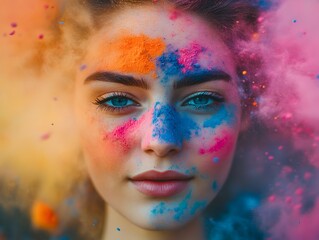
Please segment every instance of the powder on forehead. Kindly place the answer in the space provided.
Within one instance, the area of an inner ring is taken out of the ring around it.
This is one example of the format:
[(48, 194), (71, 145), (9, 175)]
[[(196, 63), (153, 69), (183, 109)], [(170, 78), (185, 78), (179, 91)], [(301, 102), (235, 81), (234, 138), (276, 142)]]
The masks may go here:
[(107, 62), (104, 67), (110, 71), (120, 71), (126, 73), (146, 74), (155, 73), (156, 68), (155, 59), (163, 53), (165, 49), (165, 42), (160, 38), (151, 38), (145, 35), (141, 34), (142, 35), (127, 35), (121, 36), (112, 41), (102, 45), (99, 50), (100, 59), (104, 59), (107, 54), (113, 55), (111, 61)]

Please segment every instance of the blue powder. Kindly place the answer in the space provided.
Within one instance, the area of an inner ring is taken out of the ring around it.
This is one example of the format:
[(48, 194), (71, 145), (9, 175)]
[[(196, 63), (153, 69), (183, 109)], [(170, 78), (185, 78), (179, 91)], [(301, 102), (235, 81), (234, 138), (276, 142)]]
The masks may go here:
[(259, 0), (258, 2), (258, 6), (263, 10), (268, 10), (272, 7), (273, 3), (273, 0)]
[(228, 124), (229, 125), (233, 125), (236, 121), (236, 115), (237, 107), (233, 105), (227, 105), (229, 106), (222, 105), (218, 110), (218, 112), (217, 113), (212, 115), (211, 118), (205, 121), (203, 127), (206, 128), (215, 128), (220, 125), (224, 123)]
[(167, 48), (170, 49), (170, 50), (162, 54), (157, 60), (156, 64), (158, 69), (159, 69), (163, 72), (164, 76), (161, 80), (162, 83), (167, 83), (167, 82), (171, 76), (177, 76), (182, 74), (182, 70), (183, 66), (179, 64), (178, 60), (179, 58), (178, 50), (172, 50), (172, 46), (169, 45)]
[(184, 116), (181, 118), (179, 114), (174, 107), (169, 105), (165, 105), (161, 106), (161, 105), (158, 101), (154, 107), (154, 111), (152, 120), (152, 124), (154, 125), (152, 136), (157, 138), (164, 142), (176, 144), (177, 146), (181, 146), (183, 140), (189, 140), (191, 136), (191, 131), (195, 131), (195, 134), (198, 135), (200, 129), (194, 121), (189, 118)]
[(207, 206), (207, 201), (199, 201), (195, 202), (191, 209), (190, 214), (193, 215), (194, 215), (199, 211), (203, 209)]
[(174, 214), (174, 218), (177, 222), (178, 221), (183, 217), (185, 211), (188, 207), (188, 203), (191, 197), (192, 193), (192, 191), (190, 191), (182, 201), (183, 202), (179, 203), (178, 207), (174, 208), (175, 216)]
[(295, 19), (293, 19), (292, 22), (295, 23), (298, 21)]
[(214, 157), (213, 160), (214, 163), (218, 163), (219, 162), (219, 158), (218, 157)]
[(167, 209), (164, 202), (160, 202), (156, 207), (155, 205), (155, 208), (151, 210), (151, 214), (153, 215), (157, 215), (162, 214), (160, 215), (164, 214), (165, 211), (167, 211)]
[(212, 187), (213, 191), (217, 191), (219, 187), (218, 184), (218, 183), (215, 179), (212, 184)]
[(319, 79), (319, 74), (315, 77), (318, 79)]
[(120, 231), (121, 231), (121, 229), (119, 227), (115, 230)]

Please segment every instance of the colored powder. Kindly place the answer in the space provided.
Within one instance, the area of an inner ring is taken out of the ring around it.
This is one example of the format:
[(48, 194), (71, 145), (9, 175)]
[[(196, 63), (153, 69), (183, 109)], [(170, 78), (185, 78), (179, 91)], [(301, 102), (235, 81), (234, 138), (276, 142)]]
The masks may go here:
[(207, 201), (198, 201), (194, 203), (191, 209), (190, 214), (193, 215), (194, 215), (199, 211), (203, 209), (207, 206)]
[(184, 216), (186, 209), (187, 211), (188, 205), (188, 203), (191, 197), (192, 193), (192, 191), (190, 191), (185, 197), (182, 201), (182, 202), (179, 203), (178, 207), (174, 208), (175, 216), (174, 214), (174, 219), (177, 221), (182, 220), (180, 219)]
[(218, 183), (215, 179), (212, 184), (212, 188), (214, 192), (215, 190), (215, 193), (218, 189), (219, 188)]
[(198, 57), (201, 52), (205, 49), (198, 44), (194, 42), (194, 43), (191, 44), (190, 47), (182, 49), (179, 50), (179, 57), (178, 62), (181, 66), (182, 64), (182, 73), (185, 73), (199, 67), (198, 61)]
[(45, 203), (40, 201), (36, 201), (32, 206), (31, 215), (33, 226), (36, 228), (49, 231), (53, 231), (57, 229), (58, 225), (58, 219), (57, 215), (53, 209), (48, 205)]
[(179, 146), (181, 145), (183, 140), (189, 140), (191, 137), (193, 131), (195, 135), (198, 135), (200, 130), (199, 126), (190, 118), (185, 115), (181, 117), (177, 112), (174, 107), (167, 105), (162, 106), (158, 101), (154, 107), (154, 111), (152, 121), (154, 127), (152, 135), (154, 137), (156, 137), (162, 141), (165, 142), (173, 143)]
[(204, 122), (204, 128), (215, 128), (220, 125), (226, 123), (224, 124), (233, 125), (236, 121), (236, 115), (237, 107), (233, 105), (227, 105), (229, 106), (222, 105), (218, 110), (218, 112), (217, 113), (212, 115), (212, 117)]
[(117, 231), (121, 231), (121, 230), (118, 226)]
[(158, 57), (164, 52), (165, 48), (165, 44), (162, 38), (151, 38), (142, 34), (137, 36), (123, 36), (117, 39), (110, 44), (108, 43), (107, 47), (103, 45), (103, 51), (101, 51), (103, 55), (110, 52), (116, 52), (117, 56), (112, 62), (107, 65), (108, 70), (121, 71), (121, 72), (143, 74), (148, 74), (156, 70), (156, 57)]
[(226, 137), (222, 138), (216, 138), (215, 140), (215, 144), (211, 147), (209, 149), (205, 149), (201, 148), (198, 153), (202, 155), (208, 153), (213, 153), (219, 151), (225, 147), (225, 146), (229, 141), (229, 139), (227, 135)]
[(126, 151), (129, 149), (129, 145), (128, 136), (136, 127), (139, 121), (132, 119), (130, 119), (122, 125), (113, 130), (111, 134), (107, 134), (106, 138), (111, 137), (113, 141), (118, 142), (125, 152)]
[(178, 50), (172, 50), (172, 46), (169, 45), (167, 48), (170, 50), (164, 53), (158, 58), (156, 63), (157, 67), (161, 70), (164, 75), (162, 79), (161, 80), (162, 83), (167, 83), (167, 82), (169, 79), (169, 77), (181, 75), (183, 66), (180, 65), (178, 60), (179, 58)]
[(219, 158), (218, 157), (214, 157), (213, 160), (214, 163), (218, 163), (219, 162)]
[(155, 205), (155, 208), (151, 210), (151, 214), (157, 216), (155, 215), (159, 215), (160, 213), (160, 215), (164, 214), (167, 210), (167, 209), (164, 202), (160, 202), (156, 207)]
[(47, 140), (51, 137), (51, 133), (50, 132), (46, 132), (48, 133), (43, 133), (45, 134), (41, 135), (41, 140), (44, 140), (42, 141)]
[(181, 13), (176, 10), (174, 10), (170, 12), (169, 19), (172, 20), (176, 20), (179, 16), (180, 14)]

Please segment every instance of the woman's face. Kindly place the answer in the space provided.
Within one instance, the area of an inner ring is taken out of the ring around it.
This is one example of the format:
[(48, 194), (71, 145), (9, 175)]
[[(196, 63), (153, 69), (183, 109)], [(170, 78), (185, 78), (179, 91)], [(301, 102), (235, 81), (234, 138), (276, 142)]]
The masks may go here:
[(223, 184), (229, 172), (240, 127), (240, 102), (234, 65), (230, 52), (212, 26), (197, 16), (154, 4), (150, 6), (131, 7), (117, 12), (91, 40), (77, 80), (76, 91), (76, 111), (83, 149), (89, 174), (97, 190), (102, 197), (112, 208), (138, 226), (149, 229), (172, 229), (192, 220), (212, 201)]

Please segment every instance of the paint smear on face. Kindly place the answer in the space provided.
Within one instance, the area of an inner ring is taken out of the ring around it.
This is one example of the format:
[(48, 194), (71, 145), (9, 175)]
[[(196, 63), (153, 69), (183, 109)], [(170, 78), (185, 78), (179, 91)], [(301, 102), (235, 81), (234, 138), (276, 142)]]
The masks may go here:
[(105, 134), (104, 140), (105, 139), (118, 144), (124, 152), (130, 151), (129, 150), (131, 145), (131, 141), (130, 136), (136, 131), (138, 127), (145, 118), (144, 114), (140, 119), (136, 120), (137, 119), (130, 119), (123, 124), (117, 127), (110, 133)]
[(194, 121), (186, 116), (182, 116), (177, 112), (173, 106), (167, 105), (161, 105), (158, 101), (154, 107), (154, 111), (152, 120), (153, 130), (152, 137), (158, 138), (160, 140), (164, 142), (174, 143), (180, 146), (183, 140), (189, 140), (193, 134), (198, 135), (200, 130), (200, 129)]
[(195, 42), (192, 42), (189, 48), (180, 49), (179, 54), (179, 58), (178, 60), (179, 64), (183, 66), (182, 71), (184, 73), (185, 73), (194, 69), (195, 68), (199, 68), (198, 59), (200, 53), (204, 50), (202, 46), (201, 46)]
[(232, 142), (230, 136), (226, 135), (226, 136), (219, 138), (221, 137), (216, 137), (214, 143), (215, 144), (207, 149), (201, 148), (199, 150), (199, 154), (201, 155), (209, 153), (213, 153), (218, 152), (225, 149), (226, 146), (230, 146), (233, 144), (229, 144)]
[[(106, 54), (115, 52), (115, 56), (112, 62), (108, 63), (106, 67), (111, 71), (118, 71), (126, 73), (146, 74), (155, 73), (156, 68), (155, 61), (156, 63), (156, 58), (163, 54), (165, 48), (165, 44), (162, 38), (151, 38), (145, 35), (141, 35), (133, 36), (122, 36), (111, 42), (103, 46), (103, 49), (100, 49), (103, 55)], [(100, 56), (102, 60), (105, 56)]]
[(205, 121), (203, 126), (205, 127), (203, 128), (215, 128), (220, 125), (223, 124), (232, 125), (236, 123), (236, 119), (237, 113), (236, 115), (237, 109), (237, 107), (232, 105), (230, 105), (226, 106), (222, 105), (216, 114), (213, 114), (212, 117)]
[(164, 74), (162, 82), (167, 82), (170, 77), (175, 76), (181, 76), (186, 74), (191, 71), (207, 71), (207, 69), (201, 69), (199, 62), (199, 57), (201, 53), (206, 49), (199, 44), (193, 41), (188, 47), (181, 49), (176, 49), (171, 45), (167, 45), (167, 51), (160, 56), (157, 60), (157, 65), (158, 69)]

